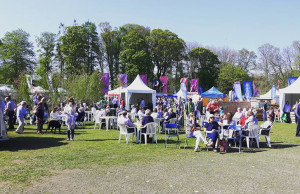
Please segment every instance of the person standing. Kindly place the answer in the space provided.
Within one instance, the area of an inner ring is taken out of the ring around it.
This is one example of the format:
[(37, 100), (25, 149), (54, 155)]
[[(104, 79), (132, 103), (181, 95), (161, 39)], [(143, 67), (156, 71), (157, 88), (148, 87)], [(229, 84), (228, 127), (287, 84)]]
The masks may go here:
[(297, 121), (297, 126), (296, 133), (296, 137), (300, 137), (300, 99), (299, 102), (296, 106), (295, 110), (295, 114), (297, 115), (294, 115), (298, 118)]
[(0, 137), (2, 137), (2, 138), (7, 136), (6, 126), (4, 120), (5, 105), (4, 100), (3, 102), (0, 95)]
[(193, 103), (191, 98), (190, 97), (188, 101), (185, 105), (185, 112), (188, 119), (188, 115), (191, 113), (194, 113), (195, 109), (195, 107), (194, 103)]
[(43, 98), (42, 99), (37, 105), (35, 111), (37, 112), (35, 112), (37, 123), (37, 134), (43, 134), (43, 130), (44, 118), (45, 109), (44, 104), (46, 100), (47, 99)]
[(22, 134), (24, 130), (25, 122), (25, 118), (28, 113), (28, 111), (26, 107), (27, 105), (26, 101), (22, 101), (18, 107), (17, 110), (17, 118), (19, 125), (16, 131), (15, 132), (19, 134)]
[(64, 113), (67, 115), (66, 120), (67, 137), (67, 141), (71, 140), (72, 142), (74, 139), (75, 123), (76, 115), (75, 117), (76, 110), (76, 106), (73, 98), (72, 97), (68, 99), (68, 102), (64, 109)]
[(203, 116), (203, 100), (200, 96), (199, 99), (197, 103), (197, 116), (199, 119), (202, 114)]
[(286, 120), (287, 118), (286, 122), (289, 123), (291, 122), (290, 113), (292, 108), (288, 101), (285, 102), (287, 103), (285, 103), (283, 111), (286, 115)]
[(145, 108), (145, 102), (143, 98), (141, 98), (140, 106), (144, 108)]
[(7, 116), (9, 117), (8, 121), (8, 125), (9, 125), (8, 129), (12, 129), (10, 130), (14, 129), (14, 117), (15, 113), (14, 111), (15, 105), (13, 101), (12, 101), (10, 96), (5, 98), (6, 103), (6, 107), (5, 111)]

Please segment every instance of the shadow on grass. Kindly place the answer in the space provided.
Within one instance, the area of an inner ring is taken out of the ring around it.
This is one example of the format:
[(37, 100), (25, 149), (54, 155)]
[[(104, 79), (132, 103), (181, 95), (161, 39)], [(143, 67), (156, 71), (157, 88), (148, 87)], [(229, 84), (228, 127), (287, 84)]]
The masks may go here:
[(9, 140), (4, 142), (0, 142), (0, 151), (10, 151), (29, 150), (35, 150), (39, 149), (48, 148), (66, 145), (68, 143), (64, 142), (60, 142), (66, 139), (62, 138), (44, 137), (14, 137), (16, 138), (12, 138)]
[[(118, 139), (116, 138), (114, 139), (97, 139), (83, 140), (84, 141), (108, 141), (113, 140), (114, 141), (118, 141)], [(124, 141), (124, 138), (123, 139)]]

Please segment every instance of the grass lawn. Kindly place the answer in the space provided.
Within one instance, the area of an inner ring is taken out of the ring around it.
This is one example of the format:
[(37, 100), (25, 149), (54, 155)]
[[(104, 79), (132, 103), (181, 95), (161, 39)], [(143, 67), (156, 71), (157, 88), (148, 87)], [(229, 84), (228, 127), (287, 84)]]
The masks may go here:
[[(30, 125), (25, 126), (25, 130), (24, 134), (17, 134), (12, 131), (7, 132), (11, 140), (0, 142), (0, 187), (4, 185), (9, 185), (9, 189), (13, 191), (15, 187), (20, 189), (20, 185), (24, 188), (29, 188), (34, 182), (58, 176), (63, 172), (70, 170), (79, 170), (82, 172), (92, 172), (96, 169), (100, 169), (106, 173), (105, 169), (123, 168), (125, 166), (130, 168), (136, 165), (155, 165), (169, 163), (173, 161), (201, 161), (203, 165), (211, 163), (211, 159), (219, 162), (222, 168), (214, 168), (210, 170), (217, 171), (232, 172), (232, 169), (225, 167), (230, 165), (235, 161), (239, 161), (241, 165), (238, 165), (237, 171), (244, 168), (242, 164), (246, 164), (256, 165), (258, 160), (264, 163), (271, 163), (276, 160), (276, 168), (282, 161), (282, 166), (288, 169), (291, 165), (291, 170), (298, 169), (299, 171), (295, 174), (300, 174), (300, 167), (299, 163), (300, 157), (299, 150), (300, 138), (295, 136), (296, 124), (275, 123), (272, 129), (271, 138), (272, 148), (268, 148), (265, 143), (265, 139), (261, 138), (260, 149), (248, 150), (244, 148), (240, 154), (237, 149), (232, 149), (230, 153), (224, 154), (216, 154), (211, 151), (207, 152), (202, 148), (202, 152), (194, 153), (193, 148), (185, 149), (164, 148), (164, 135), (158, 135), (158, 144), (135, 144), (131, 137), (128, 145), (125, 144), (124, 135), (120, 144), (118, 143), (119, 131), (114, 129), (109, 131), (94, 129), (93, 123), (88, 122), (84, 129), (76, 129), (75, 136), (75, 141), (66, 141), (65, 127), (62, 128), (62, 134), (53, 134), (49, 133), (41, 135), (36, 135), (36, 126)], [(180, 176), (186, 173), (184, 167), (178, 174), (173, 176)], [(184, 140), (184, 134), (181, 134), (181, 147), (183, 148)], [(201, 173), (207, 173), (207, 178), (211, 178), (209, 172), (201, 170)], [(195, 140), (188, 141), (193, 145)], [(162, 191), (171, 192), (173, 191), (160, 189)], [(169, 167), (161, 166), (162, 170)], [(245, 177), (237, 173), (237, 176)], [(286, 174), (286, 180), (290, 176)], [(271, 175), (268, 179), (273, 180)], [(202, 142), (200, 147), (204, 148)], [(264, 190), (262, 185), (260, 191)], [(111, 192), (122, 192), (117, 190)], [(193, 177), (192, 173), (189, 177)]]

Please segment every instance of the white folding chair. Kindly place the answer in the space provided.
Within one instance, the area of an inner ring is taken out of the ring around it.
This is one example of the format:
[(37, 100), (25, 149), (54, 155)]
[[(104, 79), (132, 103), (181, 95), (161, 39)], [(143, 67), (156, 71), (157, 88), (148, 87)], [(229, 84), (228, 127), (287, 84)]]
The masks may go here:
[(126, 144), (128, 144), (129, 139), (130, 135), (132, 135), (132, 139), (133, 139), (135, 134), (136, 134), (136, 130), (135, 127), (130, 127), (124, 124), (118, 124), (118, 126), (120, 130), (119, 139), (118, 143), (120, 143), (121, 137), (123, 135), (125, 135), (126, 139)]
[(245, 130), (243, 135), (242, 133), (242, 137), (245, 137), (246, 139), (247, 145), (248, 150), (249, 148), (249, 144), (250, 138), (254, 138), (255, 139), (257, 144), (257, 148), (259, 148), (259, 131), (260, 129), (258, 125), (251, 125), (246, 131)]
[(270, 131), (273, 125), (271, 125), (267, 128), (261, 128), (259, 132), (259, 140), (261, 136), (264, 136), (269, 147), (271, 147), (270, 136)]
[[(155, 138), (155, 140), (157, 145), (157, 137), (156, 132), (157, 124), (154, 122), (150, 122), (152, 123), (148, 123), (141, 129), (140, 134), (140, 143), (141, 141), (142, 135), (144, 135), (145, 140), (145, 144), (147, 144), (147, 135), (152, 135), (153, 137), (153, 143)], [(145, 132), (143, 132), (143, 129), (145, 129)]]

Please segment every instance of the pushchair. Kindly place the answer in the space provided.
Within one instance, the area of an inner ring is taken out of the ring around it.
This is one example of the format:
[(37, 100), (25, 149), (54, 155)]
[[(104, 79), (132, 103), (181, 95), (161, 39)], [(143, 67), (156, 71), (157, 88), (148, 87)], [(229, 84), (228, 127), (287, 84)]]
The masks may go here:
[(181, 113), (178, 118), (176, 122), (176, 123), (178, 127), (179, 131), (183, 131), (184, 129), (184, 117), (183, 113)]

